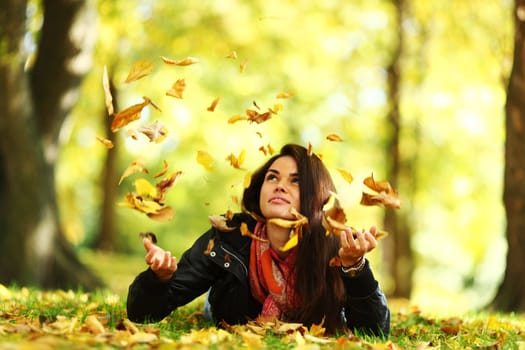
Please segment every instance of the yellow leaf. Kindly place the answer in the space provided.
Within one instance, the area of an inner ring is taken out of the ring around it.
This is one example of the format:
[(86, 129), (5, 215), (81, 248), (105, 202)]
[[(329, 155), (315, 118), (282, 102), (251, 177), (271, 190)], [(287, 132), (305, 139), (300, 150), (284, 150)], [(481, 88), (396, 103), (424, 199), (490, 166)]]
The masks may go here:
[(118, 184), (120, 185), (123, 180), (131, 175), (140, 172), (150, 173), (148, 169), (144, 167), (143, 161), (139, 159), (132, 162), (126, 169), (120, 179)]
[(183, 98), (183, 93), (186, 87), (186, 84), (185, 79), (178, 79), (166, 93), (166, 95), (181, 99)]
[(294, 96), (294, 93), (290, 92), (281, 92), (277, 94), (276, 98), (281, 99), (289, 98)]
[(228, 119), (228, 124), (233, 124), (237, 122), (238, 121), (243, 120), (247, 120), (248, 118), (244, 116), (238, 115), (234, 115)]
[(88, 315), (85, 320), (85, 324), (92, 334), (100, 334), (105, 332), (105, 331), (104, 327), (96, 317), (97, 316), (92, 315)]
[(211, 171), (213, 170), (213, 165), (214, 161), (213, 158), (208, 152), (199, 150), (197, 153), (197, 162), (205, 168), (206, 170)]
[(221, 97), (219, 96), (213, 100), (211, 104), (207, 109), (208, 111), (213, 112), (215, 109), (220, 100)]
[(112, 93), (111, 92), (109, 80), (106, 66), (104, 66), (103, 73), (103, 78), (102, 80), (105, 97), (105, 103), (107, 111), (109, 116), (113, 116), (114, 112), (113, 101)]
[(135, 81), (144, 77), (151, 73), (153, 66), (151, 62), (142, 60), (135, 63), (134, 63), (125, 81), (125, 83), (129, 83)]
[(118, 131), (118, 130), (131, 122), (136, 120), (140, 118), (142, 109), (150, 104), (151, 100), (146, 97), (143, 97), (144, 101), (143, 103), (136, 104), (129, 107), (116, 114), (112, 122), (111, 126), (111, 130), (114, 132)]
[(330, 141), (341, 142), (344, 140), (339, 136), (335, 134), (330, 134), (326, 136), (326, 139)]
[(155, 198), (157, 194), (157, 188), (148, 181), (146, 179), (140, 178), (134, 181), (134, 183), (135, 189), (138, 195), (146, 197)]
[(279, 249), (284, 252), (289, 250), (297, 246), (298, 242), (298, 234), (293, 234), (291, 238)]
[(180, 60), (175, 60), (167, 58), (163, 56), (161, 56), (161, 58), (163, 61), (165, 63), (169, 65), (184, 66), (186, 66), (194, 64), (199, 63), (199, 60), (197, 58), (191, 57), (190, 56)]
[(349, 182), (347, 183), (352, 183), (353, 181), (353, 177), (350, 172), (347, 171), (343, 169), (339, 168), (336, 170), (341, 174), (345, 181)]
[(108, 139), (102, 137), (96, 136), (97, 140), (103, 144), (106, 148), (110, 149), (114, 147), (114, 145), (112, 141)]

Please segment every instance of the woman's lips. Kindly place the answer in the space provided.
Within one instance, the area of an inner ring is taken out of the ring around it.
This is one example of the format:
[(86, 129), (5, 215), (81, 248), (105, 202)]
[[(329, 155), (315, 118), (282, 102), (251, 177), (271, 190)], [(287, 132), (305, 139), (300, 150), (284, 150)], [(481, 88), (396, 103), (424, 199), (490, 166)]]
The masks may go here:
[(272, 197), (269, 201), (270, 203), (279, 204), (287, 204), (291, 203), (286, 199), (281, 197)]

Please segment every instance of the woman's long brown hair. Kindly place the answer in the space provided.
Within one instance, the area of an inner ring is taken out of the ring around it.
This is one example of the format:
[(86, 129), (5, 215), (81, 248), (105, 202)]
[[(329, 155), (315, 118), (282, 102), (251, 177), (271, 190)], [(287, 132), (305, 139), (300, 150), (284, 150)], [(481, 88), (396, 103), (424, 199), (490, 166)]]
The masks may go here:
[(244, 210), (262, 217), (259, 202), (261, 188), (267, 171), (276, 159), (283, 156), (290, 156), (294, 158), (298, 168), (301, 203), (300, 213), (308, 217), (309, 223), (303, 230), (303, 235), (297, 247), (297, 252), (294, 270), (295, 277), (293, 287), (296, 300), (290, 302), (294, 307), (284, 311), (287, 319), (294, 322), (300, 322), (307, 326), (324, 322), (324, 326), (329, 333), (343, 326), (341, 314), (345, 296), (344, 286), (338, 269), (329, 266), (329, 260), (338, 254), (339, 246), (339, 239), (333, 235), (326, 236), (326, 231), (322, 225), (322, 208), (330, 195), (330, 191), (335, 192), (335, 188), (329, 172), (320, 159), (314, 154), (309, 154), (307, 148), (293, 144), (288, 144), (283, 146), (279, 153), (271, 158), (252, 175), (250, 186), (245, 189), (242, 202)]

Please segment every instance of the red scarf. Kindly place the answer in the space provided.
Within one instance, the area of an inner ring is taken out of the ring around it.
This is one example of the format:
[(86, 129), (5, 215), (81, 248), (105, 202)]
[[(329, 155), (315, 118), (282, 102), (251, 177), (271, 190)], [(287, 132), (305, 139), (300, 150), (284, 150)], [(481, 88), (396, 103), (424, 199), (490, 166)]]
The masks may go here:
[(252, 294), (263, 306), (260, 316), (267, 318), (281, 318), (286, 306), (290, 304), (293, 296), (292, 278), (290, 275), (291, 268), (295, 260), (296, 248), (292, 249), (288, 255), (283, 259), (279, 257), (277, 253), (271, 246), (267, 238), (266, 227), (264, 223), (257, 223), (254, 232), (256, 236), (265, 240), (263, 241), (252, 238), (250, 256), (250, 267), (249, 280)]

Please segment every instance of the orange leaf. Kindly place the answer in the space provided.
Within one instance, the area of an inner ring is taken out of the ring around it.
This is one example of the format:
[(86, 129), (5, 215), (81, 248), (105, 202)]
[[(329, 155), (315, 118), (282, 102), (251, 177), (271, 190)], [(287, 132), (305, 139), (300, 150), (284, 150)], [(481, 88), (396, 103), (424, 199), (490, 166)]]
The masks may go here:
[(219, 96), (213, 100), (211, 104), (207, 109), (208, 111), (213, 112), (215, 109), (220, 100), (220, 96)]
[(106, 66), (104, 66), (103, 72), (103, 76), (102, 80), (105, 97), (105, 103), (107, 111), (109, 116), (113, 116), (114, 112), (113, 101), (112, 93), (111, 92), (109, 80)]
[(330, 134), (326, 136), (326, 139), (330, 141), (341, 142), (344, 140), (339, 136), (335, 134)]
[(157, 178), (162, 176), (167, 172), (168, 168), (168, 162), (165, 160), (163, 160), (164, 167), (163, 168), (161, 171), (154, 175), (154, 178)]
[(158, 221), (165, 222), (171, 220), (173, 217), (175, 212), (174, 211), (171, 207), (167, 206), (158, 210), (154, 213), (147, 213), (147, 216), (152, 219)]
[(148, 75), (153, 70), (153, 66), (151, 62), (147, 61), (142, 61), (142, 60), (135, 63), (134, 63), (125, 81), (125, 83), (129, 83), (135, 81), (144, 77)]
[(112, 122), (111, 126), (111, 130), (114, 132), (118, 131), (121, 128), (125, 126), (131, 122), (136, 120), (141, 117), (141, 112), (143, 108), (151, 103), (150, 99), (146, 97), (143, 97), (144, 101), (143, 103), (136, 104), (131, 106), (116, 114)]
[(249, 122), (254, 122), (258, 124), (262, 123), (270, 119), (272, 114), (270, 111), (263, 113), (259, 113), (258, 111), (250, 109), (246, 109), (246, 116), (247, 114)]
[(235, 168), (240, 169), (241, 169), (241, 166), (244, 161), (245, 157), (245, 150), (243, 149), (240, 153), (238, 157), (237, 157), (232, 153), (226, 157), (226, 160), (230, 161), (230, 165)]
[(112, 141), (108, 139), (96, 136), (97, 140), (103, 144), (106, 148), (110, 149), (114, 147), (114, 145)]
[(181, 99), (183, 98), (183, 93), (186, 87), (186, 83), (184, 79), (178, 79), (166, 93), (166, 95)]
[(169, 65), (184, 66), (192, 65), (200, 62), (199, 61), (197, 58), (192, 57), (188, 57), (184, 59), (178, 60), (174, 60), (161, 56), (161, 58), (164, 62), (165, 63)]
[(238, 115), (234, 115), (228, 119), (228, 124), (233, 124), (237, 122), (238, 121), (243, 120), (247, 120), (248, 118), (244, 116)]
[(392, 187), (388, 181), (375, 181), (372, 175), (364, 179), (363, 183), (370, 189), (378, 193), (376, 194), (371, 194), (363, 192), (360, 204), (368, 206), (376, 205), (383, 206), (389, 208), (400, 209), (400, 201), (398, 198), (398, 194), (396, 190), (392, 188)]

